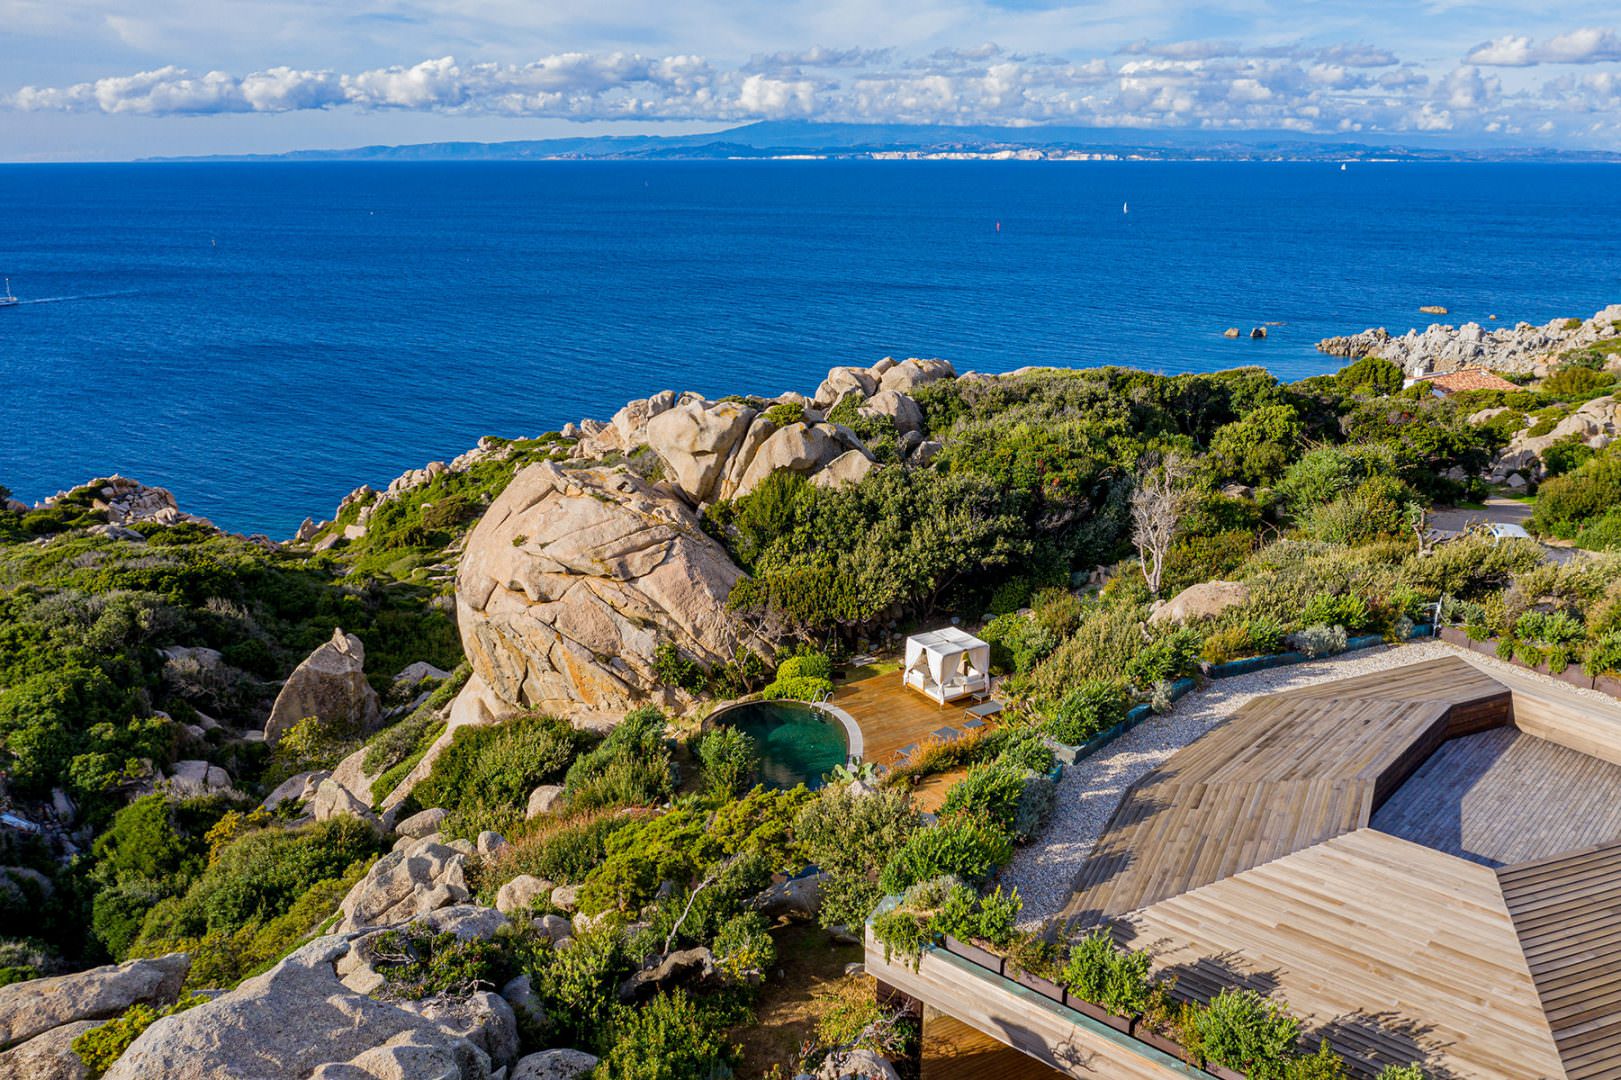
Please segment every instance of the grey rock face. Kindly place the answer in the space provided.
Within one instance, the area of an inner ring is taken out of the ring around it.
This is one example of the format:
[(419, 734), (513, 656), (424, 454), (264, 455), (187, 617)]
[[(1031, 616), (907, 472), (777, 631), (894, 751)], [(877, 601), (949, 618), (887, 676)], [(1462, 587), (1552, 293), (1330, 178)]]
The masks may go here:
[(359, 637), (334, 630), (333, 639), (318, 648), (296, 668), (278, 694), (265, 728), (267, 741), (275, 742), (283, 732), (305, 717), (316, 716), (326, 721), (351, 722), (368, 731), (376, 727), (381, 715), (378, 696), (367, 681), (364, 672), (364, 648)]
[(584, 1080), (598, 1063), (598, 1059), (589, 1053), (572, 1049), (552, 1049), (525, 1056), (516, 1063), (509, 1075), (508, 1080)]
[(351, 949), (348, 940), (327, 936), (301, 947), (269, 971), (204, 1004), (156, 1022), (140, 1036), (106, 1074), (106, 1080), (283, 1080), (288, 1077), (321, 1076), (330, 1080), (405, 1077), (444, 1077), (448, 1080), (488, 1080), (494, 1070), (505, 1065), (516, 1048), (515, 1024), (510, 1008), (495, 995), (483, 994), (464, 1002), (434, 1003), (381, 1001), (349, 989), (340, 981), (334, 963)]
[(340, 921), (334, 932), (341, 934), (378, 925), (405, 921), (423, 914), (466, 901), (469, 897), (464, 870), (466, 856), (445, 845), (425, 840), (382, 856), (351, 889), (340, 906)]
[(101, 1025), (102, 1020), (84, 1020), (55, 1027), (5, 1052), (0, 1054), (0, 1080), (86, 1080), (89, 1074), (83, 1062), (72, 1049), (72, 1042), (80, 1035)]
[(59, 1026), (85, 1020), (104, 1020), (118, 1015), (136, 1003), (158, 1006), (172, 1004), (178, 997), (191, 962), (187, 955), (177, 953), (154, 959), (136, 960), (71, 974), (10, 984), (0, 988), (0, 1047), (11, 1047)]

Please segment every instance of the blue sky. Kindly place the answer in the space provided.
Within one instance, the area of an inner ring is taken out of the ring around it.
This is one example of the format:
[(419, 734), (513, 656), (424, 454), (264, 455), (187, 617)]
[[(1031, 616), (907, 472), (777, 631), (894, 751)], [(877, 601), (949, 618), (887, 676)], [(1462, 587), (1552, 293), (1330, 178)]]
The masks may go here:
[(370, 0), (151, 0), (139, 6), (100, 0), (0, 0), (0, 159), (87, 159), (460, 139), (510, 139), (593, 133), (709, 131), (757, 119), (1083, 125), (1312, 131), (1370, 137), (1420, 133), (1465, 145), (1485, 142), (1621, 149), (1621, 14), (1613, 2), (1505, 3), (1219, 0), (1194, 6), (1154, 0), (920, 0), (904, 5), (875, 0)]

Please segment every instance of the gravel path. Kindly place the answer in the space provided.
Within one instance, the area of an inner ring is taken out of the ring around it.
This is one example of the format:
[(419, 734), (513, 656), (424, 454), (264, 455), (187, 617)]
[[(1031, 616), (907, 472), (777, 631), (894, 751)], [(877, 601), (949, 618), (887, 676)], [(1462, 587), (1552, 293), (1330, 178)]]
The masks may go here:
[[(1024, 900), (1022, 925), (1034, 930), (1057, 913), (1069, 897), (1074, 877), (1103, 830), (1126, 788), (1178, 750), (1231, 716), (1240, 707), (1254, 698), (1324, 682), (1373, 673), (1463, 652), (1436, 640), (1396, 647), (1385, 646), (1313, 662), (1219, 680), (1182, 698), (1168, 714), (1151, 718), (1089, 758), (1066, 768), (1057, 788), (1057, 804), (1052, 819), (1042, 837), (1018, 851), (1000, 879), (1004, 885), (1016, 886)], [(1492, 666), (1499, 662), (1476, 654), (1467, 654)]]

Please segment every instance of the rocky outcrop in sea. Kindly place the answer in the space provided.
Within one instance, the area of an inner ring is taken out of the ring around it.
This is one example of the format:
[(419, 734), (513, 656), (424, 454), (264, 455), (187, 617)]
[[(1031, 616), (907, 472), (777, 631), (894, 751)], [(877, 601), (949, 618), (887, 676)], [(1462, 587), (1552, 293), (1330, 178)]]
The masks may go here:
[[(1368, 329), (1356, 334), (1322, 339), (1316, 347), (1327, 354), (1352, 360), (1375, 355), (1400, 366), (1409, 377), (1457, 370), (1466, 367), (1484, 367), (1511, 374), (1545, 375), (1560, 354), (1621, 336), (1621, 304), (1611, 304), (1588, 319), (1555, 319), (1540, 327), (1523, 321), (1512, 327), (1489, 331), (1473, 321), (1458, 327), (1434, 323), (1423, 331), (1412, 330), (1396, 337), (1383, 328)], [(1621, 365), (1621, 354), (1613, 360)]]

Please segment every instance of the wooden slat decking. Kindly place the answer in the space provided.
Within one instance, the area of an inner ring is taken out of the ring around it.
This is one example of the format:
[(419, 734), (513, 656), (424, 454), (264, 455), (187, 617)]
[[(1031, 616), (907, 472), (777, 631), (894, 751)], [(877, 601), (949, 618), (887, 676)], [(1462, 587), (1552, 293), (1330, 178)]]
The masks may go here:
[(1498, 871), (1500, 886), (1570, 1080), (1611, 1080), (1621, 1076), (1621, 844), (1609, 845)]
[(1323, 1036), (1364, 1075), (1384, 1065), (1429, 1062), (1440, 1074), (1491, 1080), (1535, 1080), (1565, 1076), (1493, 870), (1373, 830), (1362, 829), (1132, 913), (1116, 926), (1116, 935), (1136, 948), (1149, 948), (1159, 972), (1175, 975), (1178, 996), (1206, 999), (1225, 986), (1242, 985), (1277, 994), (1301, 1018), (1312, 1042)]
[(1621, 707), (1515, 671), (1486, 671), (1461, 656), (1271, 696), (1252, 703), (1131, 787), (1077, 878), (1076, 891), (1061, 915), (1072, 932), (1112, 918), (1118, 936), (1156, 949), (1158, 967), (1174, 969), (1182, 994), (1204, 998), (1235, 984), (1276, 992), (1368, 1076), (1382, 1065), (1422, 1060), (1438, 1075), (1530, 1080), (1540, 1077), (1621, 1080), (1621, 844), (1593, 848), (1621, 838)]
[(1366, 825), (1375, 809), (1453, 732), (1510, 721), (1510, 693), (1461, 659), (1445, 659), (1251, 701), (1226, 723), (1178, 752), (1128, 791), (1077, 878), (1074, 894), (1060, 916), (1074, 930), (1197, 888)]
[(1499, 728), (1450, 740), (1435, 752), (1372, 816), (1372, 827), (1491, 867), (1521, 863), (1621, 840), (1621, 767), (1511, 728)]
[(865, 761), (893, 767), (903, 747), (928, 744), (937, 728), (950, 727), (964, 731), (966, 699), (961, 705), (941, 705), (904, 686), (898, 669), (891, 669), (837, 686), (832, 701), (852, 716), (863, 731)]

